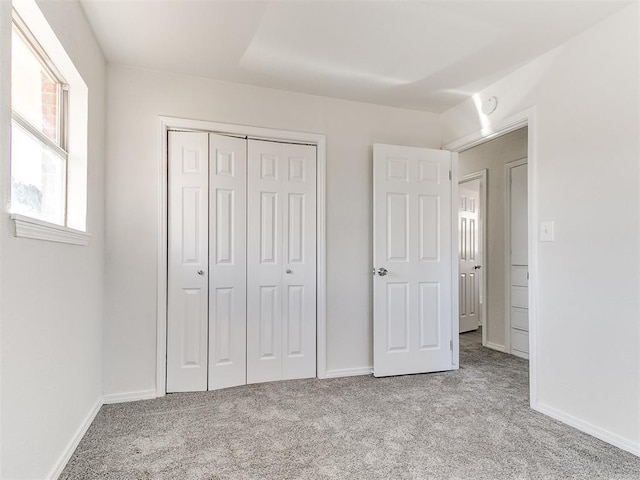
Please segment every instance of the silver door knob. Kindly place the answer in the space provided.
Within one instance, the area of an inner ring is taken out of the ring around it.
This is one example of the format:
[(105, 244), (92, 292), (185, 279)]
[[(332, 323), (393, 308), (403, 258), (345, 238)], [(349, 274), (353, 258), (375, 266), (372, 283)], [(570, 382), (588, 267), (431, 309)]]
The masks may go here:
[(199, 270), (197, 271), (198, 275), (204, 275), (204, 271), (203, 270)]
[(476, 270), (478, 270), (482, 268), (481, 265), (475, 265), (474, 268)]
[(388, 273), (387, 269), (383, 268), (379, 268), (377, 273), (378, 273), (379, 276), (386, 276)]
[(286, 273), (289, 274), (293, 273), (292, 272), (292, 270), (290, 269), (286, 269)]

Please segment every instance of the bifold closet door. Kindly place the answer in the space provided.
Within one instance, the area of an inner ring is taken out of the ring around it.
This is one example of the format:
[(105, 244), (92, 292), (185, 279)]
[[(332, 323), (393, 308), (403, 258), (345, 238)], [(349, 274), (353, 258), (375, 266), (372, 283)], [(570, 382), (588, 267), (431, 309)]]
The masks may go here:
[(255, 140), (249, 140), (248, 144), (247, 267), (247, 383), (252, 383), (285, 379), (314, 377), (316, 373), (316, 147)]
[(167, 392), (198, 391), (246, 384), (246, 139), (204, 133), (186, 132), (169, 132), (168, 294), (167, 337)]
[(168, 207), (168, 285), (167, 324), (167, 392), (198, 391), (207, 390), (207, 355), (208, 293), (207, 269), (208, 243), (208, 135), (204, 133), (180, 132), (169, 132), (168, 145)]
[(194, 132), (169, 132), (168, 237), (167, 386), (167, 392), (199, 391), (274, 380), (313, 377), (316, 373), (316, 150), (314, 146), (286, 144)]
[(209, 377), (208, 386), (210, 390), (246, 384), (246, 180), (246, 159), (247, 139), (210, 134), (209, 217)]

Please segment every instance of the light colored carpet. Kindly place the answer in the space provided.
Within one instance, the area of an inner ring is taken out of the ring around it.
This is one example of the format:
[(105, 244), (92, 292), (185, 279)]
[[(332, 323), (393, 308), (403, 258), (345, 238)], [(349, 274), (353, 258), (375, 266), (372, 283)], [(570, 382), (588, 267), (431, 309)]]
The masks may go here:
[(159, 399), (103, 407), (62, 474), (60, 479), (368, 479), (640, 479), (640, 459), (528, 409), (527, 361), (480, 347), (478, 333), (462, 334), (461, 370), (454, 372), (376, 379), (370, 376), (323, 380), (314, 379), (278, 382), (239, 387), (221, 391), (170, 395)]

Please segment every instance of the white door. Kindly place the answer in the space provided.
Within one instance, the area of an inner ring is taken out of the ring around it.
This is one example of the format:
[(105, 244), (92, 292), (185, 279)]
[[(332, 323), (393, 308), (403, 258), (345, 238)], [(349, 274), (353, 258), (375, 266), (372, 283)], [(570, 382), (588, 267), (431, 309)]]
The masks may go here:
[(375, 269), (374, 288), (374, 376), (384, 376), (448, 370), (452, 368), (452, 287), (451, 226), (452, 208), (450, 171), (452, 154), (446, 151), (387, 145), (374, 144), (374, 265)]
[(247, 307), (247, 382), (252, 383), (284, 379), (314, 377), (316, 373), (316, 147), (255, 140), (248, 140), (248, 206)]
[(458, 229), (459, 275), (459, 332), (461, 333), (478, 329), (480, 321), (480, 271), (481, 266), (479, 260), (479, 221), (480, 187), (478, 179), (470, 182), (461, 183), (459, 189), (459, 225)]
[(209, 355), (208, 386), (210, 390), (246, 384), (246, 156), (247, 140), (240, 138), (210, 134), (209, 228)]
[(168, 197), (169, 204), (168, 221), (168, 283), (167, 328), (167, 392), (198, 391), (207, 390), (207, 358), (208, 270), (207, 266), (208, 246), (207, 218), (208, 214), (208, 134), (202, 133), (170, 132), (168, 142), (169, 155), (168, 162), (169, 174)]
[(509, 235), (510, 251), (507, 276), (510, 280), (508, 314), (510, 318), (511, 331), (510, 335), (511, 353), (524, 358), (528, 358), (529, 347), (528, 294), (528, 214), (527, 166), (526, 160), (521, 160), (507, 165), (507, 171), (509, 175)]

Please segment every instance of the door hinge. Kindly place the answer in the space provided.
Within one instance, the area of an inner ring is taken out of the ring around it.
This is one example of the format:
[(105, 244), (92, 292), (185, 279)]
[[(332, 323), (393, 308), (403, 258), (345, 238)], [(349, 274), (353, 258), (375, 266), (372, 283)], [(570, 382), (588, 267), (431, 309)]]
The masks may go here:
[(449, 179), (451, 182), (452, 178), (452, 172), (450, 169), (449, 174)]
[(453, 351), (453, 340), (450, 340), (450, 350)]
[(527, 272), (527, 276), (526, 277), (528, 281), (530, 278), (530, 274), (528, 270)]

